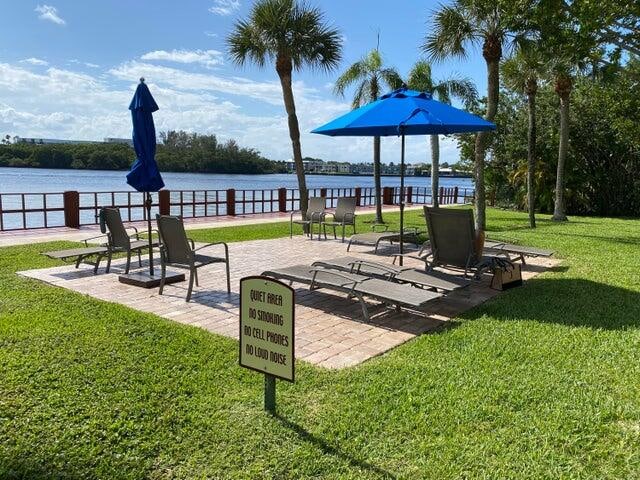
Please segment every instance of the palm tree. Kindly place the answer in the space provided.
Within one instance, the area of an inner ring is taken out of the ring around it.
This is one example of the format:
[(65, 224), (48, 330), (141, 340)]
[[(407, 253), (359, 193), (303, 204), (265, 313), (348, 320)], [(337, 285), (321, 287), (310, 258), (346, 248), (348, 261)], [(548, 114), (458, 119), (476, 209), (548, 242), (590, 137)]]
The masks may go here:
[(292, 72), (301, 70), (305, 66), (329, 72), (337, 67), (341, 59), (342, 39), (339, 31), (327, 25), (322, 11), (295, 0), (259, 0), (253, 6), (248, 19), (237, 21), (227, 39), (230, 56), (236, 64), (243, 65), (250, 62), (262, 67), (273, 61), (280, 80), (285, 107), (288, 117), (288, 125), (300, 193), (300, 208), (305, 213), (308, 205), (308, 196), (302, 159), (299, 126), (292, 87)]
[[(402, 79), (395, 69), (383, 66), (382, 57), (377, 47), (361, 59), (350, 66), (335, 82), (334, 91), (337, 95), (344, 96), (345, 90), (353, 84), (357, 84), (352, 104), (354, 109), (364, 104), (377, 100), (383, 87), (393, 90), (402, 87)], [(376, 201), (376, 223), (383, 223), (381, 201), (381, 192), (380, 137), (374, 137), (373, 149), (374, 178)]]
[[(503, 10), (507, 8), (503, 2), (480, 0), (454, 0), (452, 3), (440, 6), (434, 13), (433, 30), (428, 34), (422, 47), (432, 61), (442, 61), (449, 57), (467, 58), (469, 46), (480, 46), (486, 64), (488, 77), (486, 119), (493, 122), (497, 111), (499, 96), (499, 67), (504, 48), (511, 42), (517, 40), (517, 36), (512, 35), (510, 23), (512, 17)], [(480, 242), (484, 237), (484, 231), (486, 227), (486, 196), (484, 180), (485, 157), (489, 132), (481, 132), (476, 135), (475, 148), (475, 193), (476, 227)]]
[[(429, 92), (440, 101), (450, 104), (452, 96), (462, 100), (465, 104), (469, 104), (475, 100), (477, 96), (477, 92), (474, 84), (468, 77), (454, 77), (444, 80), (434, 80), (432, 76), (432, 69), (430, 63), (421, 59), (414, 65), (409, 74), (407, 83), (409, 88), (421, 91)], [(432, 203), (434, 207), (438, 207), (439, 173), (439, 136), (436, 134), (430, 135), (431, 153), (431, 161), (432, 165), (431, 174)]]
[(555, 66), (553, 79), (554, 85), (554, 89), (560, 100), (560, 116), (559, 143), (555, 195), (554, 210), (552, 220), (561, 222), (568, 220), (565, 212), (564, 191), (564, 178), (566, 157), (568, 148), (569, 138), (569, 109), (570, 97), (573, 86), (573, 77), (570, 68), (561, 62)]
[(503, 63), (503, 72), (507, 86), (526, 95), (528, 104), (528, 137), (527, 160), (527, 205), (531, 229), (536, 227), (535, 206), (536, 134), (537, 123), (536, 118), (536, 97), (539, 81), (545, 73), (545, 63), (537, 45), (531, 44), (518, 49), (515, 55)]

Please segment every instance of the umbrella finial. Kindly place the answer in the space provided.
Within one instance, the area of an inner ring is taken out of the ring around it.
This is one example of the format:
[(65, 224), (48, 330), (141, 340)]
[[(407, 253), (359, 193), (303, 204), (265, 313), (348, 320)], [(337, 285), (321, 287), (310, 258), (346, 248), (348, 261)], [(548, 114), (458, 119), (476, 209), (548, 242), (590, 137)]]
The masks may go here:
[(144, 83), (145, 82), (145, 78), (144, 77), (140, 77), (140, 83)]

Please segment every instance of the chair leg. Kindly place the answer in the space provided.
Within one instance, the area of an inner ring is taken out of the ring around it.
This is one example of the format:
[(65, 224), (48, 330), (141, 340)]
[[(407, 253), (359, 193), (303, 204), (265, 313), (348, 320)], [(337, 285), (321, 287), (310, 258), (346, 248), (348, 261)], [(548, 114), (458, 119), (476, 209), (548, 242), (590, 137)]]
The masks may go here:
[(162, 295), (165, 284), (166, 274), (166, 266), (164, 262), (161, 262), (161, 278), (159, 286), (159, 295)]
[(128, 251), (127, 254), (127, 259), (126, 263), (125, 274), (128, 274), (130, 269), (131, 257), (131, 251)]
[(189, 302), (191, 298), (194, 280), (195, 274), (194, 276), (195, 270), (193, 267), (190, 269), (189, 282), (188, 291), (187, 293), (186, 302)]
[(107, 255), (107, 262), (106, 266), (105, 273), (109, 273), (111, 264), (112, 257), (112, 253), (110, 251)]
[(230, 276), (229, 262), (227, 257), (227, 261), (225, 262), (226, 268), (226, 273), (227, 287), (227, 291), (229, 295), (231, 293)]
[(342, 235), (341, 242), (344, 243), (345, 236), (346, 230), (346, 226), (343, 222), (342, 229)]
[(198, 277), (197, 268), (194, 268), (193, 273), (194, 271), (195, 285), (198, 286), (199, 286), (199, 281)]
[(290, 238), (292, 238), (293, 234), (293, 223), (294, 222), (290, 221)]
[(141, 256), (141, 252), (139, 249), (137, 252), (139, 267), (142, 267)]

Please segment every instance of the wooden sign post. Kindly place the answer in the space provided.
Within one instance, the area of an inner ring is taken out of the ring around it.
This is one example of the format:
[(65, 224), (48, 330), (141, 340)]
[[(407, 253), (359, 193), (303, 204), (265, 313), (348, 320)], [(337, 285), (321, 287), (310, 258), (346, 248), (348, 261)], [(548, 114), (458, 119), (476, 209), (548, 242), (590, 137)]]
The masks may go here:
[(277, 377), (294, 383), (295, 368), (294, 347), (294, 291), (290, 286), (268, 277), (254, 276), (242, 278), (240, 282), (240, 307), (239, 360), (241, 366), (261, 372), (265, 374), (265, 385), (264, 400), (265, 410), (275, 413), (276, 403), (275, 394)]

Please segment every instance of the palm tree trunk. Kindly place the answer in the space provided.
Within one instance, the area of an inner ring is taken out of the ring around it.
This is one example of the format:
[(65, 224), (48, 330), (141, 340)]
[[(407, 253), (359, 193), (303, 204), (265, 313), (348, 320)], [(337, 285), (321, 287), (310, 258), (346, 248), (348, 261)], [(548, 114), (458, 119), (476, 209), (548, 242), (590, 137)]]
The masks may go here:
[(527, 202), (529, 218), (531, 228), (536, 228), (535, 209), (535, 183), (534, 183), (536, 163), (536, 124), (535, 101), (535, 93), (528, 93), (528, 113), (529, 117), (528, 134), (528, 158), (527, 181)]
[[(479, 237), (483, 237), (486, 226), (486, 195), (484, 177), (486, 148), (489, 138), (489, 132), (481, 132), (476, 135), (475, 148), (475, 212), (476, 232)], [(493, 123), (497, 110), (499, 91), (499, 58), (486, 60), (488, 79), (487, 106), (486, 119)]]
[(288, 117), (288, 125), (290, 137), (292, 144), (293, 156), (297, 177), (300, 196), (300, 210), (306, 213), (308, 205), (308, 193), (307, 189), (301, 150), (299, 125), (296, 113), (295, 103), (292, 88), (291, 72), (281, 72), (278, 68), (278, 73), (280, 79), (285, 107)]
[(438, 194), (439, 188), (439, 138), (437, 134), (435, 135), (430, 135), (431, 153), (431, 162), (432, 166), (431, 171), (431, 179), (432, 201), (432, 207), (439, 207), (439, 198)]
[(382, 215), (382, 198), (381, 175), (380, 139), (381, 137), (374, 137), (373, 149), (374, 163), (374, 185), (376, 200), (375, 207), (376, 205), (376, 214), (375, 223), (384, 223)]
[(564, 92), (560, 96), (560, 121), (559, 146), (556, 184), (554, 213), (552, 219), (555, 221), (568, 221), (565, 213), (564, 196), (564, 176), (566, 156), (568, 147), (569, 125), (569, 93)]

